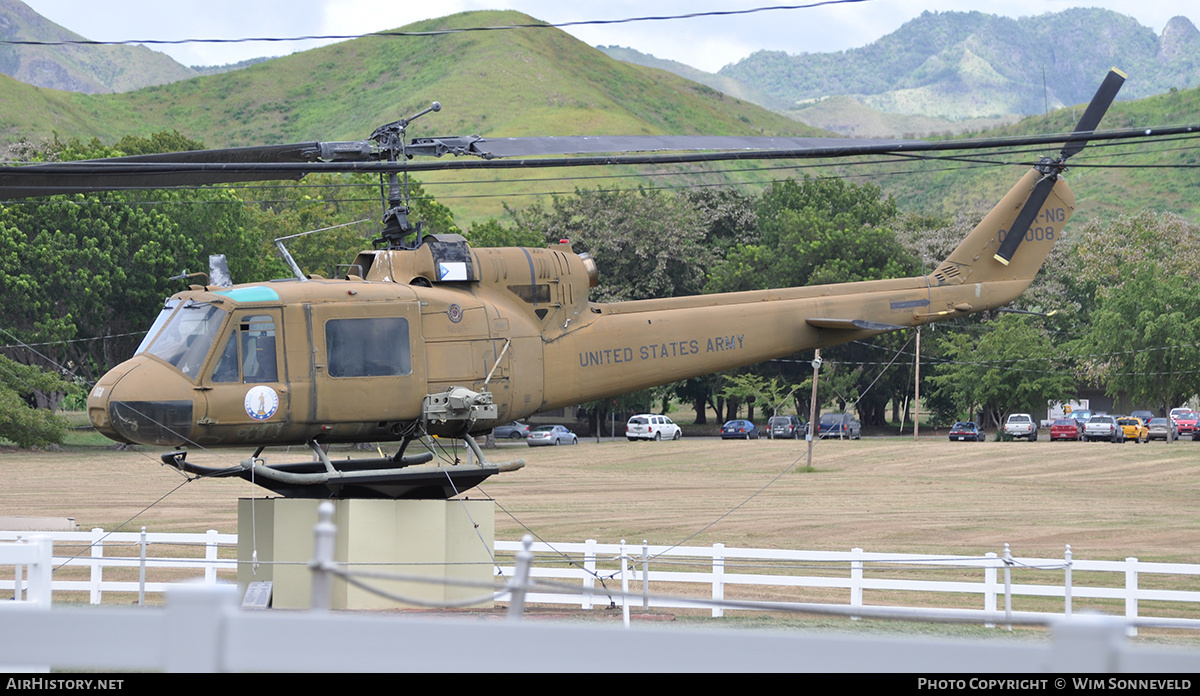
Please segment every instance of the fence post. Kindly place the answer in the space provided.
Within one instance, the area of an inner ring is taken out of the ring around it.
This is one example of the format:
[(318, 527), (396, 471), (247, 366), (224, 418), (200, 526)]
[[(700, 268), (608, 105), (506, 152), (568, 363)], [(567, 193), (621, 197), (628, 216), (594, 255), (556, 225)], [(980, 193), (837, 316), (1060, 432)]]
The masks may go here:
[[(725, 547), (723, 543), (714, 543), (713, 547), (712, 584), (712, 599), (716, 602), (724, 601), (724, 570), (725, 568), (723, 551)], [(723, 607), (718, 606), (714, 606), (712, 610), (712, 618), (718, 618), (723, 617)]]
[(225, 649), (228, 639), (228, 626), (231, 615), (237, 611), (237, 587), (233, 585), (215, 585), (211, 586), (176, 583), (169, 587), (164, 615), (164, 644), (177, 647), (187, 646), (183, 649), (163, 650), (163, 671), (170, 673), (186, 672), (191, 673), (205, 672), (209, 673), (225, 671)]
[(311, 609), (318, 611), (325, 611), (331, 607), (333, 578), (331, 570), (333, 565), (336, 537), (336, 528), (332, 520), (335, 508), (331, 501), (323, 501), (318, 508), (318, 521), (314, 528), (314, 552), (310, 567), (312, 571), (312, 588)]
[[(855, 547), (851, 549), (852, 558), (850, 568), (850, 592), (851, 590), (850, 603), (851, 607), (861, 607), (863, 600), (862, 588), (863, 574), (863, 563), (862, 559), (863, 549)], [(860, 620), (859, 616), (851, 616), (852, 620)]]
[[(985, 611), (994, 614), (997, 608), (997, 580), (996, 567), (993, 562), (989, 561), (985, 567), (984, 589)], [(996, 559), (998, 555), (994, 552), (988, 552), (984, 554), (986, 559)], [(995, 628), (995, 623), (984, 623), (985, 628)]]
[(50, 609), (52, 604), (53, 542), (51, 536), (41, 535), (35, 535), (29, 539), (37, 548), (38, 561), (26, 570), (26, 576), (28, 583), (25, 594), (26, 600), (43, 609)]
[(1071, 546), (1067, 544), (1065, 550), (1065, 565), (1064, 588), (1064, 615), (1070, 617), (1072, 613), (1072, 553)]
[(627, 600), (629, 589), (629, 567), (625, 539), (621, 539), (619, 547), (619, 570), (621, 583), (623, 624), (625, 628), (630, 628), (630, 623), (629, 604)]
[[(1134, 557), (1126, 557), (1125, 584), (1125, 615), (1127, 620), (1136, 620), (1138, 616), (1138, 602), (1137, 598), (1138, 586), (1138, 572), (1137, 568), (1138, 558)], [(1137, 627), (1129, 623), (1126, 629), (1126, 636), (1137, 637)]]
[(649, 560), (648, 551), (648, 541), (644, 539), (642, 549), (642, 580), (643, 602), (643, 609), (648, 611), (649, 607), (648, 578), (648, 564)]
[(147, 535), (145, 526), (142, 526), (139, 541), (139, 583), (138, 606), (144, 606), (145, 593), (146, 571), (147, 545)]
[(215, 530), (206, 530), (205, 555), (204, 584), (211, 585), (216, 584), (216, 575), (218, 556), (218, 532)]
[[(22, 601), (22, 592), (24, 584), (24, 578), (23, 565), (18, 563), (14, 565), (14, 601)], [(19, 536), (15, 540), (18, 543), (25, 541), (23, 537)]]
[(1005, 615), (1008, 622), (1006, 627), (1008, 631), (1012, 631), (1011, 616), (1011, 570), (1013, 563), (1009, 544), (1005, 542), (1003, 559), (1004, 565), (1004, 584), (1005, 606)]
[(523, 615), (531, 570), (532, 561), (534, 556), (531, 550), (533, 539), (532, 535), (526, 533), (522, 538), (522, 550), (517, 552), (514, 576), (509, 586), (510, 599), (507, 614), (507, 620), (514, 622), (520, 621)]
[(582, 602), (581, 608), (585, 610), (589, 610), (593, 608), (593, 592), (595, 588), (596, 568), (596, 540), (588, 538), (585, 542), (584, 563), (585, 574), (583, 586), (585, 591)]
[(104, 555), (103, 550), (103, 540), (104, 530), (100, 528), (93, 528), (90, 550), (91, 563), (90, 576), (90, 604), (95, 605), (101, 604), (102, 598), (102, 592), (101, 588), (103, 575), (102, 559)]

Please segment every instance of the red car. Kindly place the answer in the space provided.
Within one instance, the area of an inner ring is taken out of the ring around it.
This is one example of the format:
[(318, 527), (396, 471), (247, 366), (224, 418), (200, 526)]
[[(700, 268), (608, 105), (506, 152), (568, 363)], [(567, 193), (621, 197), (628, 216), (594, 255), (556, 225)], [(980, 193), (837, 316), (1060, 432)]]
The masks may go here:
[(1179, 437), (1192, 437), (1197, 429), (1198, 422), (1200, 422), (1200, 413), (1194, 412), (1185, 412), (1177, 414), (1175, 421), (1178, 431)]
[(1083, 423), (1073, 418), (1056, 419), (1052, 424), (1050, 430), (1050, 437), (1051, 441), (1058, 440), (1073, 440), (1077, 441), (1083, 439)]

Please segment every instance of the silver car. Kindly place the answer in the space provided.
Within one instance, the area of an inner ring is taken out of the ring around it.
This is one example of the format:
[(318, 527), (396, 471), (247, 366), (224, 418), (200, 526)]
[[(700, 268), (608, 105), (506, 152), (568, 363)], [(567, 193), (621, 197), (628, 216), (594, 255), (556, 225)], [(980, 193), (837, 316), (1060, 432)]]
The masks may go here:
[(1107, 440), (1113, 443), (1123, 443), (1125, 439), (1125, 431), (1118, 423), (1116, 417), (1107, 415), (1094, 415), (1086, 422), (1084, 430), (1084, 438), (1088, 441)]
[(578, 444), (578, 437), (563, 425), (542, 425), (531, 431), (527, 437), (526, 442), (530, 447), (547, 445)]
[(1161, 439), (1170, 442), (1178, 438), (1178, 432), (1177, 427), (1172, 419), (1168, 418), (1152, 418), (1148, 425), (1148, 439), (1152, 440)]

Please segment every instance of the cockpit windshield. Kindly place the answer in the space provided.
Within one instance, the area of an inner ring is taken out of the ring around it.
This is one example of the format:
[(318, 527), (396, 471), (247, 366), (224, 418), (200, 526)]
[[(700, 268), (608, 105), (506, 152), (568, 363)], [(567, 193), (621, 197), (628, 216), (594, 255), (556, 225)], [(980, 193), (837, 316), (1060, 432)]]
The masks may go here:
[[(189, 301), (172, 314), (166, 324), (153, 340), (145, 351), (168, 362), (190, 378), (197, 376), (226, 318), (227, 312), (210, 304)], [(170, 307), (169, 305), (155, 323), (158, 327)]]
[(156, 318), (153, 324), (139, 345), (134, 354), (140, 354), (146, 350), (178, 306), (181, 301), (173, 299), (168, 299), (160, 313)]

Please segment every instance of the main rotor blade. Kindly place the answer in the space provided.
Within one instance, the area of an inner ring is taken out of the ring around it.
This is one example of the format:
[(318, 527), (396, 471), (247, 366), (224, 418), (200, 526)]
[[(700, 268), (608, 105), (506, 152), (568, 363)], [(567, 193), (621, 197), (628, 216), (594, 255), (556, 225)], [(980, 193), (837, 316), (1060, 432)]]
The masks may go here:
[[(505, 157), (615, 153), (710, 151), (799, 151), (838, 148), (855, 148), (870, 147), (902, 149), (923, 145), (925, 141), (872, 139), (744, 136), (687, 136), (644, 135), (640, 136), (569, 136), (490, 138), (481, 138), (471, 144), (471, 151), (487, 157)], [(414, 140), (414, 145), (421, 145), (422, 139)]]
[[(1114, 67), (1108, 73), (1090, 102), (1074, 131), (1076, 133), (1083, 133), (1095, 131), (1127, 77), (1126, 74)], [(1067, 143), (1061, 151), (1061, 159), (1065, 160), (1082, 150), (1087, 144), (1086, 139)]]
[(1036, 183), (1030, 195), (994, 256), (997, 261), (1007, 266), (1032, 223), (1036, 218), (1047, 198), (1057, 181), (1057, 177), (1051, 174), (1045, 176)]
[[(380, 153), (367, 141), (304, 143), (253, 148), (236, 148), (21, 166), (0, 166), (0, 200), (92, 191), (149, 188), (289, 179), (298, 180), (308, 173), (367, 172), (376, 174), (483, 169), (518, 169), (826, 158), (830, 159), (879, 155), (1005, 148), (1101, 140), (1136, 139), (1198, 133), (1200, 124), (1037, 136), (1016, 136), (944, 141), (903, 141), (848, 139), (765, 138), (761, 141), (733, 136), (641, 136), (649, 139), (629, 144), (642, 149), (664, 146), (686, 149), (668, 153), (654, 149), (638, 154), (513, 158), (497, 157), (511, 141), (513, 150), (536, 148), (539, 138), (489, 139), (473, 137), (426, 139), (415, 141), (405, 149), (409, 155), (476, 154), (483, 156), (434, 161), (381, 161)], [(704, 151), (729, 137), (743, 145), (779, 148)], [(549, 138), (550, 148), (575, 149), (583, 138)], [(596, 148), (609, 149), (615, 144), (611, 135), (597, 140)], [(491, 149), (491, 159), (474, 145), (482, 141)], [(789, 145), (802, 145), (799, 149), (788, 149)]]

